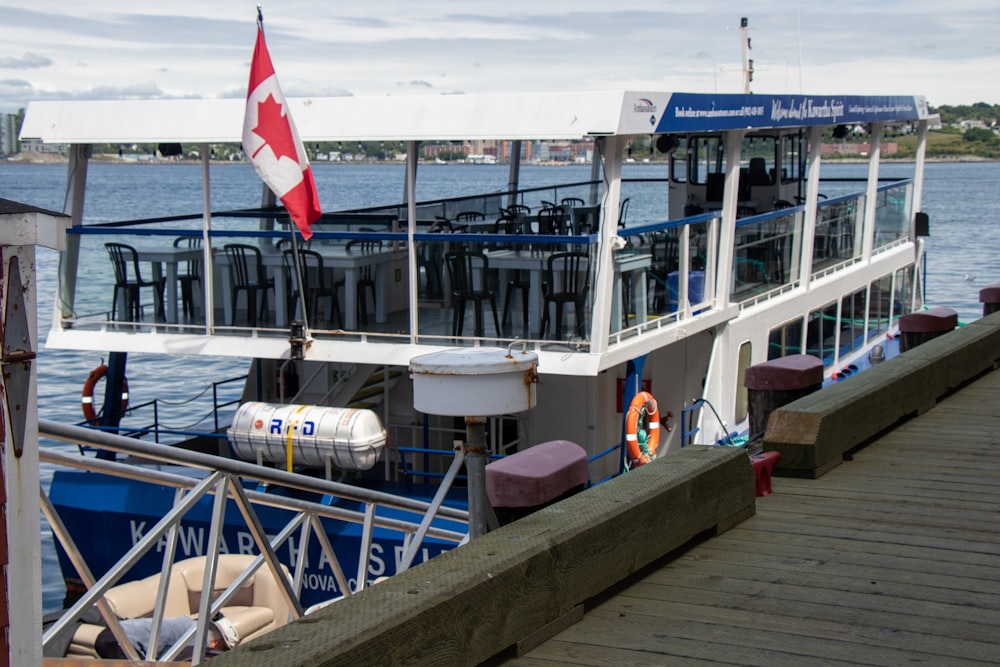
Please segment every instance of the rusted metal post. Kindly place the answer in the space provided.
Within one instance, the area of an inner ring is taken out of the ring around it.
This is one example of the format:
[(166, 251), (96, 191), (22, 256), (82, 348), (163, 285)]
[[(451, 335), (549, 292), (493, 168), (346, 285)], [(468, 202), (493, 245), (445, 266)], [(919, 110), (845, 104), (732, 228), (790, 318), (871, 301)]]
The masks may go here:
[[(12, 665), (41, 665), (41, 563), (37, 403), (37, 366), (34, 362), (37, 348), (35, 245), (64, 250), (70, 217), (0, 198), (0, 352), (0, 485), (0, 522), (3, 534), (0, 544), (0, 650), (0, 663)], [(16, 613), (11, 613), (10, 601), (17, 603)]]

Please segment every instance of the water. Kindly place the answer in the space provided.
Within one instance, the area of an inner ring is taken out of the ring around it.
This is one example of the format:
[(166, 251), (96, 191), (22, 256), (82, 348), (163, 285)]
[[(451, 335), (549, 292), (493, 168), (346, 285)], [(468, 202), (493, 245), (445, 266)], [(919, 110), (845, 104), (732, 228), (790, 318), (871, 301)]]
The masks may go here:
[[(1000, 261), (995, 250), (1000, 244), (1000, 163), (934, 163), (927, 165), (922, 208), (930, 215), (926, 303), (957, 309), (961, 322), (976, 319), (982, 314), (977, 292), (984, 286), (1000, 280)], [(170, 214), (197, 213), (202, 206), (200, 165), (114, 164), (94, 163), (89, 168), (85, 218), (88, 223)], [(39, 374), (39, 413), (42, 418), (73, 423), (80, 421), (79, 392), (88, 372), (101, 362), (101, 354), (44, 348), (44, 340), (50, 325), (56, 281), (57, 253), (38, 249)], [(246, 360), (227, 358), (202, 358), (178, 369), (176, 356), (130, 353), (127, 368), (133, 405), (158, 397), (181, 403), (207, 388), (211, 381), (240, 375), (246, 371)], [(324, 210), (351, 208), (401, 200), (403, 165), (318, 165), (313, 166)], [(418, 174), (417, 200), (504, 189), (509, 172), (503, 165), (421, 165)], [(62, 211), (66, 165), (24, 165), (0, 161), (0, 197)], [(235, 164), (212, 170), (212, 206), (217, 209), (252, 207), (260, 203), (259, 180), (247, 164)], [(520, 172), (523, 187), (589, 179), (590, 165), (547, 167), (525, 165)], [(43, 533), (43, 605), (46, 611), (60, 608), (64, 592), (50, 534)], [(663, 184), (626, 184), (623, 194), (632, 198), (628, 222), (655, 222), (650, 202)], [(211, 406), (210, 397), (203, 396), (191, 403), (165, 407), (164, 422), (171, 427), (186, 427), (206, 416)], [(625, 178), (659, 178), (667, 175), (664, 165), (629, 164), (624, 167)], [(823, 166), (823, 177), (853, 177), (865, 175), (865, 164), (835, 164)], [(910, 176), (912, 164), (885, 164), (882, 171), (887, 176)], [(42, 469), (43, 484), (51, 480), (51, 470)], [(47, 442), (43, 446), (66, 446)]]

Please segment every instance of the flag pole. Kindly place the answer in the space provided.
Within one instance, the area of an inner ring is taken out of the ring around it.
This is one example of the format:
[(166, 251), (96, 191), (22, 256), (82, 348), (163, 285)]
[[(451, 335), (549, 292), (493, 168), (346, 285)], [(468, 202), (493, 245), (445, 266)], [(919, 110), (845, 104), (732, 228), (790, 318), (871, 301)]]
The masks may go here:
[(306, 306), (305, 290), (303, 289), (302, 272), (301, 262), (298, 247), (296, 230), (293, 221), (289, 217), (289, 226), (291, 237), (291, 242), (299, 296), (299, 301), (302, 311), (302, 320), (307, 333), (309, 330), (308, 312)]
[[(296, 226), (293, 220), (289, 214), (289, 228), (296, 283), (298, 290), (303, 322), (305, 331), (309, 332), (309, 322), (306, 297), (302, 277), (303, 276), (296, 232)], [(259, 30), (263, 33), (263, 27), (262, 6), (258, 2), (257, 7), (257, 22)]]

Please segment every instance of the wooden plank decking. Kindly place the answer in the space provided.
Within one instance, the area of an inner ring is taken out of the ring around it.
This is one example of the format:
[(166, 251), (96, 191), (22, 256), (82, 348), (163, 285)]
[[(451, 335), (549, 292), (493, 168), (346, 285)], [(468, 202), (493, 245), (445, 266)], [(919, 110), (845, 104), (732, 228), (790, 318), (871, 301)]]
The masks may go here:
[(995, 370), (937, 404), (934, 408), (889, 432), (819, 479), (775, 478), (773, 495), (758, 499), (756, 515), (725, 533), (662, 560), (587, 607), (583, 619), (520, 657), (497, 658), (485, 664), (523, 667), (657, 665), (995, 665), (1000, 662), (1000, 374)]

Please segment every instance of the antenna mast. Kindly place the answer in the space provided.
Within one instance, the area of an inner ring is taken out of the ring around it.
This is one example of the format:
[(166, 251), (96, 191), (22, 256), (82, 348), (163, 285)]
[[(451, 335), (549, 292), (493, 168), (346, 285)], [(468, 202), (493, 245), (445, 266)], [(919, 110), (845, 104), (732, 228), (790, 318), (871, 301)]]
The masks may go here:
[(749, 54), (751, 47), (750, 39), (748, 35), (748, 17), (741, 17), (740, 30), (742, 45), (743, 75), (744, 81), (744, 94), (750, 94), (750, 84), (753, 79), (753, 60), (749, 58)]

